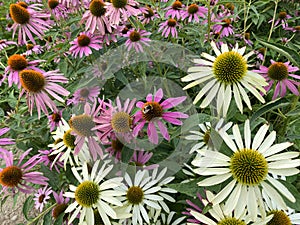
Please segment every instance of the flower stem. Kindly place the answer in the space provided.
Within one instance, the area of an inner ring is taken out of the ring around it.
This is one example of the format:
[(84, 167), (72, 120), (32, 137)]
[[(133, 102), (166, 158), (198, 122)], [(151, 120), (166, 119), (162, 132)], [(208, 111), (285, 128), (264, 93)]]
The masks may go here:
[(44, 211), (35, 218), (28, 223), (26, 224), (29, 225), (34, 224), (43, 216), (47, 214), (50, 210), (54, 208), (57, 204), (55, 204), (51, 206)]

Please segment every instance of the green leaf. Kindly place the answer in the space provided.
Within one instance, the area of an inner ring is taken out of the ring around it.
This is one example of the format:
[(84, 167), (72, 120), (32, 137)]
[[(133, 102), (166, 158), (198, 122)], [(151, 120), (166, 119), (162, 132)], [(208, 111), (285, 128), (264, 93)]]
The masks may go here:
[(31, 220), (30, 219), (28, 216), (29, 209), (30, 210), (31, 210), (33, 206), (34, 202), (33, 200), (33, 196), (30, 196), (25, 200), (22, 211), (27, 221)]
[(63, 220), (65, 213), (61, 213), (55, 221), (53, 225), (62, 225), (63, 224)]
[(270, 42), (264, 41), (259, 38), (253, 33), (252, 33), (256, 40), (263, 45), (269, 48), (274, 50), (280, 54), (283, 55), (291, 62), (296, 66), (299, 67), (300, 63), (299, 65), (300, 59), (300, 55), (294, 50), (285, 46), (276, 43), (272, 43)]
[(46, 225), (51, 224), (52, 216), (52, 210), (50, 210), (43, 218), (43, 224)]
[(296, 211), (300, 211), (300, 197), (299, 192), (295, 186), (289, 182), (283, 180), (279, 180), (284, 186), (288, 188), (288, 190), (292, 193), (296, 200), (296, 201), (297, 202), (293, 203), (288, 200), (283, 196), (283, 198), (288, 206), (289, 207), (295, 210)]
[(272, 110), (279, 108), (284, 107), (290, 104), (286, 99), (282, 98), (275, 100), (270, 102), (266, 104), (261, 107), (254, 113), (253, 114), (251, 118), (250, 123), (254, 123), (257, 119), (266, 113)]
[(122, 162), (126, 163), (130, 163), (129, 162), (133, 155), (134, 151), (133, 149), (126, 147), (128, 146), (123, 146), (121, 154), (121, 158)]

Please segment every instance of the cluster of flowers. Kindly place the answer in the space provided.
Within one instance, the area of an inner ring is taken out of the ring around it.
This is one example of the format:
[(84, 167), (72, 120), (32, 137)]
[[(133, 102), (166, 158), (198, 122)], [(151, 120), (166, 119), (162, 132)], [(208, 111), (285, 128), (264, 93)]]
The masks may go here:
[[(161, 88), (147, 95), (145, 101), (138, 101), (134, 99), (99, 99), (100, 87), (96, 86), (80, 88), (74, 92), (72, 97), (65, 100), (71, 93), (59, 84), (68, 84), (68, 78), (58, 70), (46, 71), (45, 60), (30, 60), (31, 56), (41, 54), (45, 51), (55, 49), (55, 44), (69, 42), (71, 47), (63, 56), (74, 58), (85, 58), (123, 38), (128, 51), (144, 52), (144, 46), (150, 46), (151, 40), (147, 37), (151, 35), (144, 26), (162, 19), (157, 32), (162, 32), (162, 36), (170, 40), (178, 38), (178, 30), (186, 23), (204, 24), (213, 23), (212, 29), (206, 38), (215, 56), (205, 53), (201, 54), (202, 58), (194, 59), (195, 66), (188, 68), (188, 75), (181, 78), (181, 82), (190, 82), (183, 91), (205, 83), (194, 99), (194, 104), (200, 102), (200, 108), (211, 106), (218, 119), (226, 118), (233, 99), (238, 109), (242, 114), (244, 110), (243, 101), (251, 111), (252, 107), (249, 95), (254, 95), (261, 103), (265, 103), (264, 95), (274, 89), (273, 99), (285, 96), (288, 88), (294, 95), (299, 95), (299, 68), (287, 62), (279, 62), (272, 60), (269, 67), (261, 65), (255, 70), (248, 70), (251, 66), (248, 62), (254, 51), (245, 54), (247, 48), (227, 44), (226, 38), (233, 36), (242, 39), (246, 45), (252, 46), (249, 33), (237, 34), (232, 24), (240, 19), (235, 16), (233, 3), (221, 4), (216, 11), (210, 11), (219, 1), (210, 1), (210, 7), (194, 3), (185, 6), (181, 1), (175, 1), (167, 7), (154, 9), (149, 6), (141, 6), (136, 0), (113, 0), (109, 2), (100, 0), (65, 0), (61, 1), (49, 0), (47, 8), (41, 3), (19, 2), (10, 5), (8, 18), (14, 23), (6, 28), (13, 33), (12, 38), (18, 33), (18, 42), (4, 40), (0, 41), (0, 51), (11, 45), (26, 45), (27, 51), (23, 54), (8, 55), (7, 66), (0, 80), (0, 85), (8, 83), (8, 87), (16, 86), (20, 91), (20, 99), (25, 93), (29, 112), (32, 116), (36, 105), (38, 118), (42, 117), (41, 112), (48, 116), (50, 131), (53, 135), (54, 143), (49, 144), (49, 150), (40, 150), (38, 154), (32, 155), (32, 149), (28, 149), (20, 156), (19, 161), (15, 163), (13, 152), (0, 147), (0, 157), (5, 163), (5, 167), (0, 169), (0, 182), (3, 194), (22, 192), (30, 194), (35, 192), (35, 205), (41, 212), (52, 196), (56, 202), (51, 214), (56, 220), (63, 212), (65, 224), (75, 223), (91, 225), (98, 224), (140, 224), (184, 224), (185, 217), (181, 217), (169, 209), (168, 202), (176, 202), (172, 195), (177, 191), (167, 186), (175, 177), (166, 176), (168, 170), (157, 164), (149, 164), (153, 152), (145, 151), (140, 142), (147, 133), (148, 143), (158, 145), (160, 134), (167, 142), (171, 139), (168, 129), (174, 125), (181, 126), (188, 115), (172, 109), (185, 101), (187, 96), (165, 98)], [(285, 150), (294, 144), (287, 142), (274, 144), (276, 137), (275, 130), (267, 135), (270, 126), (266, 124), (260, 127), (252, 139), (249, 119), (240, 127), (222, 119), (213, 126), (209, 123), (199, 125), (201, 131), (190, 131), (191, 135), (186, 136), (187, 140), (196, 141), (190, 152), (193, 159), (184, 172), (192, 176), (198, 175), (210, 177), (198, 182), (198, 186), (207, 187), (228, 182), (218, 194), (207, 191), (205, 196), (198, 195), (201, 206), (187, 199), (189, 207), (183, 214), (188, 216), (188, 224), (224, 225), (229, 224), (272, 224), (279, 220), (281, 224), (300, 224), (300, 215), (288, 207), (282, 196), (291, 202), (296, 202), (295, 197), (278, 179), (299, 174), (299, 152)], [(71, 39), (71, 33), (65, 32), (65, 38), (54, 43), (48, 40), (45, 46), (38, 45), (36, 39), (44, 40), (45, 33), (74, 14), (82, 14), (79, 26), (84, 26), (75, 39)], [(41, 163), (60, 174), (69, 167), (77, 181), (69, 184), (68, 189), (55, 192), (48, 185), (48, 178), (36, 169)], [(134, 150), (128, 162), (133, 165), (136, 171), (132, 174), (116, 169), (122, 162), (122, 150), (128, 146)], [(292, 17), (285, 12), (280, 12), (277, 20), (271, 20), (272, 26), (280, 26), (287, 31), (298, 32), (300, 27), (289, 27), (288, 19)], [(85, 112), (78, 114), (64, 115), (57, 102), (66, 102), (67, 107), (82, 105)], [(227, 154), (223, 153), (211, 137), (213, 129), (231, 151)], [(0, 145), (10, 145), (16, 143), (10, 138), (1, 138)], [(133, 27), (132, 18), (137, 18), (142, 24), (141, 28)], [(1, 128), (0, 137), (8, 132), (10, 128)], [(258, 54), (258, 58), (263, 62), (264, 56)], [(59, 62), (61, 57), (57, 57), (54, 62)], [(159, 3), (165, 5), (167, 0)]]

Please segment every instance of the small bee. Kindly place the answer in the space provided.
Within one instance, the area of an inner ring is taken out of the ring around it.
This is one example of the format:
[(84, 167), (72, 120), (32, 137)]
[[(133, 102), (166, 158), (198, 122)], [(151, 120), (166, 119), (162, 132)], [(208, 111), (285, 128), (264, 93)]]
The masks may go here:
[(145, 114), (149, 113), (148, 112), (153, 110), (153, 106), (152, 105), (148, 105), (146, 106), (142, 109), (142, 113)]

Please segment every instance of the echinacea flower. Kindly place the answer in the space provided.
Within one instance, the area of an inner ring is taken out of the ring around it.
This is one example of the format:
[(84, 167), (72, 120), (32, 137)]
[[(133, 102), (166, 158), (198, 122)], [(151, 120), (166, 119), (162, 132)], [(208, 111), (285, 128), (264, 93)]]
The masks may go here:
[(185, 218), (184, 216), (176, 219), (174, 217), (176, 214), (176, 212), (172, 211), (170, 213), (166, 214), (161, 212), (162, 211), (154, 210), (152, 207), (149, 211), (148, 215), (151, 220), (151, 225), (183, 225), (187, 223), (182, 223)]
[(19, 77), (19, 72), (26, 69), (31, 69), (40, 72), (42, 72), (43, 71), (36, 67), (39, 63), (43, 61), (44, 60), (38, 60), (28, 61), (24, 55), (16, 54), (13, 55), (9, 57), (7, 62), (8, 66), (5, 69), (5, 75), (8, 75), (8, 83), (9, 87), (11, 87), (13, 83), (19, 86), (17, 87), (20, 88), (21, 86), (20, 80)]
[(124, 23), (127, 21), (130, 16), (136, 16), (142, 12), (140, 10), (135, 7), (139, 5), (139, 3), (134, 0), (111, 0), (111, 3), (106, 3), (108, 4), (107, 9), (107, 14), (109, 15), (111, 24), (114, 25), (119, 25), (121, 22)]
[(96, 128), (96, 123), (94, 121), (96, 116), (102, 107), (103, 102), (101, 101), (100, 100), (100, 105), (96, 109), (97, 102), (95, 102), (91, 109), (90, 104), (86, 103), (84, 109), (84, 113), (80, 115), (73, 115), (69, 121), (69, 124), (71, 128), (72, 129), (71, 134), (75, 136), (75, 142), (74, 155), (76, 155), (80, 152), (83, 147), (84, 144), (87, 144), (89, 150), (94, 161), (97, 159), (97, 155), (99, 155), (103, 160), (103, 153), (102, 149), (97, 141), (97, 137), (96, 133), (94, 130), (95, 126)]
[[(57, 205), (53, 208), (52, 212), (52, 216), (55, 220), (56, 219), (65, 211), (68, 206), (69, 200), (71, 199), (67, 198), (64, 198), (63, 193), (63, 191), (61, 191), (58, 193), (57, 193), (53, 191), (52, 193), (54, 198)], [(64, 219), (67, 223), (67, 219), (68, 215), (69, 214), (65, 213)]]
[[(206, 122), (202, 124), (200, 124), (198, 125), (200, 129), (200, 131), (190, 131), (191, 134), (186, 136), (185, 139), (188, 140), (193, 140), (197, 142), (192, 148), (189, 153), (192, 154), (192, 153), (197, 151), (198, 150), (205, 150), (209, 149), (213, 150), (215, 149), (213, 145), (214, 144), (212, 140), (211, 139), (211, 132), (212, 126), (210, 122)], [(232, 126), (232, 122), (229, 122), (225, 124), (222, 123), (224, 123), (224, 119), (222, 119), (218, 121), (218, 123), (214, 126), (213, 130), (214, 128), (218, 133), (218, 130), (222, 129), (226, 131)]]
[(26, 57), (27, 56), (34, 54), (41, 54), (43, 51), (43, 47), (39, 45), (27, 44), (26, 47), (27, 51), (25, 53)]
[(272, 100), (273, 98), (273, 100), (277, 98), (280, 94), (280, 97), (284, 97), (286, 94), (286, 90), (289, 89), (293, 94), (298, 95), (299, 95), (298, 86), (299, 88), (300, 82), (293, 79), (298, 79), (300, 79), (299, 75), (294, 74), (294, 72), (298, 71), (300, 69), (298, 67), (294, 67), (288, 62), (282, 63), (284, 62), (276, 62), (273, 60), (271, 60), (271, 65), (268, 67), (260, 65), (259, 70), (254, 70), (254, 72), (261, 74), (266, 80), (269, 84), (265, 89), (268, 92), (273, 86), (274, 84), (275, 88)]
[(71, 198), (76, 200), (73, 203), (69, 205), (65, 211), (66, 213), (70, 213), (71, 217), (70, 216), (69, 225), (80, 213), (79, 225), (85, 220), (87, 223), (87, 225), (94, 225), (95, 218), (94, 214), (94, 210), (97, 210), (104, 224), (105, 225), (111, 225), (110, 218), (115, 219), (119, 216), (113, 208), (113, 206), (122, 206), (122, 203), (117, 199), (124, 194), (120, 191), (112, 190), (120, 186), (121, 186), (122, 177), (118, 177), (107, 179), (107, 175), (109, 174), (113, 167), (112, 165), (108, 166), (105, 164), (99, 169), (99, 165), (100, 161), (98, 159), (93, 166), (90, 174), (89, 175), (87, 164), (83, 164), (82, 168), (82, 172), (80, 175), (74, 166), (72, 169), (73, 174), (79, 182), (79, 186), (70, 185), (71, 192), (66, 192), (63, 196)]
[(159, 166), (158, 164), (154, 164), (148, 165), (146, 166), (147, 163), (151, 158), (153, 154), (152, 152), (147, 152), (142, 149), (140, 150), (135, 150), (133, 154), (131, 160), (130, 158), (130, 162), (135, 164), (137, 168), (137, 169), (148, 170), (152, 170), (158, 167)]
[(198, 23), (200, 22), (199, 19), (199, 17), (205, 18), (207, 14), (208, 10), (207, 8), (202, 6), (198, 6), (198, 5), (194, 3), (194, 4), (189, 5), (186, 9), (187, 10), (183, 10), (181, 13), (182, 20), (187, 19), (189, 23), (190, 22), (194, 21)]
[(184, 6), (181, 1), (177, 0), (172, 4), (172, 5), (164, 9), (167, 11), (165, 15), (166, 18), (170, 16), (174, 19), (175, 17), (178, 21), (179, 20), (181, 19), (181, 15), (183, 11)]
[(52, 191), (51, 187), (45, 186), (44, 188), (40, 188), (36, 191), (38, 192), (33, 195), (36, 196), (32, 199), (35, 201), (35, 208), (41, 212), (43, 212), (42, 211), (44, 207), (47, 203), (50, 198), (50, 193), (51, 195)]
[(144, 7), (140, 8), (140, 11), (144, 14), (138, 17), (140, 21), (144, 24), (147, 24), (154, 20), (154, 19), (159, 18), (159, 16), (155, 9), (153, 9), (149, 6)]
[(2, 50), (10, 45), (17, 45), (17, 43), (13, 41), (7, 41), (5, 38), (4, 40), (0, 40), (0, 50)]
[(109, 136), (110, 138), (113, 133), (116, 138), (122, 138), (121, 141), (131, 139), (133, 139), (129, 137), (134, 137), (131, 135), (132, 127), (132, 121), (133, 119), (131, 113), (132, 110), (136, 101), (136, 99), (131, 100), (126, 98), (123, 107), (119, 97), (116, 97), (116, 103), (117, 107), (113, 107), (113, 105), (108, 103), (103, 103), (102, 111), (99, 116), (97, 116), (94, 120), (97, 124), (94, 129), (97, 130), (97, 135), (101, 141), (105, 143)]
[(168, 20), (164, 22), (159, 25), (160, 26), (158, 30), (159, 33), (162, 29), (162, 36), (166, 37), (167, 38), (171, 33), (172, 37), (173, 37), (177, 38), (178, 34), (176, 27), (180, 26), (179, 25), (178, 22), (174, 19), (171, 18), (169, 19)]
[[(15, 144), (14, 139), (10, 138), (0, 138), (0, 146), (3, 145), (8, 145)], [(6, 133), (11, 129), (7, 127), (5, 128), (1, 128), (0, 131), (0, 136), (4, 135)]]
[(67, 105), (68, 105), (72, 104), (77, 105), (81, 103), (84, 104), (88, 102), (93, 103), (94, 103), (96, 98), (97, 98), (100, 93), (100, 89), (99, 86), (95, 86), (93, 87), (87, 87), (81, 88), (77, 90), (74, 92), (73, 97), (67, 100)]
[[(55, 150), (51, 149), (49, 150), (39, 150), (40, 156), (40, 162), (38, 163), (43, 163), (45, 166), (49, 166), (50, 170), (52, 170), (53, 166), (58, 173), (60, 172), (58, 167), (63, 167), (63, 163), (59, 161), (59, 160), (59, 157), (63, 154), (59, 154), (59, 156), (57, 157), (57, 155), (51, 153)], [(58, 159), (57, 161), (53, 161), (57, 158), (58, 158)]]
[(14, 195), (18, 191), (29, 194), (35, 191), (35, 188), (30, 185), (31, 184), (43, 185), (47, 185), (48, 178), (44, 177), (41, 172), (33, 171), (33, 167), (39, 163), (39, 156), (35, 155), (27, 160), (24, 159), (30, 153), (31, 149), (29, 149), (23, 153), (21, 155), (18, 162), (14, 164), (14, 156), (12, 152), (0, 148), (0, 156), (5, 162), (5, 167), (0, 169), (0, 183), (2, 186), (1, 194), (3, 192), (7, 193), (10, 189)]
[(123, 36), (128, 38), (125, 44), (129, 52), (133, 47), (137, 53), (142, 52), (143, 52), (143, 48), (142, 45), (146, 45), (149, 46), (148, 42), (152, 41), (150, 39), (145, 37), (146, 36), (150, 35), (151, 33), (144, 30), (139, 30), (141, 29), (135, 30), (136, 29), (132, 29), (128, 31), (127, 34), (123, 35)]
[(196, 104), (205, 94), (206, 96), (200, 105), (201, 108), (205, 108), (210, 105), (214, 98), (216, 101), (216, 106), (218, 115), (226, 116), (232, 97), (232, 91), (237, 106), (241, 113), (243, 112), (243, 106), (242, 101), (243, 99), (249, 109), (252, 109), (250, 100), (244, 88), (250, 91), (257, 99), (263, 103), (266, 102), (259, 92), (260, 91), (264, 93), (266, 89), (262, 88), (268, 84), (263, 77), (258, 74), (248, 70), (249, 65), (247, 63), (247, 59), (254, 53), (252, 52), (244, 55), (246, 47), (238, 48), (238, 45), (230, 51), (229, 50), (227, 44), (221, 44), (221, 51), (217, 48), (215, 43), (211, 41), (211, 45), (217, 57), (204, 53), (200, 55), (206, 59), (195, 59), (194, 63), (199, 64), (188, 69), (189, 75), (185, 76), (181, 80), (185, 82), (194, 81), (183, 88), (185, 90), (202, 83), (207, 82), (195, 98), (193, 103)]
[[(170, 199), (168, 195), (160, 195), (159, 193), (162, 189), (176, 191), (172, 189), (164, 187), (164, 184), (159, 182), (162, 180), (166, 172), (166, 168), (160, 172), (156, 178), (158, 170), (156, 169), (152, 171), (152, 175), (151, 176), (147, 170), (141, 170), (137, 171), (133, 179), (126, 172), (124, 178), (125, 184), (124, 184), (116, 189), (124, 193), (125, 197), (120, 197), (121, 201), (123, 202), (123, 206), (119, 209), (117, 207), (117, 211), (121, 209), (129, 213), (132, 213), (131, 223), (132, 225), (143, 224), (149, 224), (150, 220), (146, 209), (153, 209), (156, 211), (160, 211), (162, 208), (160, 204), (166, 200), (164, 199)], [(175, 178), (169, 177), (164, 179), (169, 181)], [(164, 207), (164, 210), (169, 213), (169, 209)], [(165, 202), (163, 206), (166, 206)]]
[[(250, 224), (251, 221), (251, 220), (248, 215), (247, 216), (245, 211), (244, 211), (240, 214), (233, 210), (229, 212), (225, 212), (223, 204), (213, 204), (208, 210), (207, 214), (211, 216), (207, 216), (201, 213), (195, 211), (191, 211), (191, 214), (200, 222), (204, 224), (211, 225), (223, 225), (227, 224), (236, 225), (245, 225)], [(203, 200), (204, 205), (207, 206), (212, 202), (215, 197), (211, 192), (208, 191), (206, 192), (207, 200)], [(264, 218), (258, 222), (251, 223), (253, 225), (264, 225), (268, 223), (272, 217), (273, 216), (267, 216), (269, 217)], [(186, 223), (189, 225), (198, 225), (198, 223)]]
[(182, 121), (178, 120), (178, 118), (188, 118), (188, 115), (180, 112), (167, 112), (167, 110), (176, 106), (186, 100), (186, 96), (171, 98), (161, 101), (163, 97), (163, 90), (160, 88), (155, 94), (153, 99), (153, 94), (148, 94), (146, 98), (146, 102), (140, 102), (142, 101), (137, 102), (136, 106), (141, 109), (135, 115), (134, 124), (137, 124), (132, 132), (136, 136), (140, 130), (142, 130), (145, 124), (148, 123), (147, 133), (150, 142), (157, 144), (158, 142), (158, 134), (155, 126), (157, 125), (162, 135), (166, 140), (171, 140), (166, 126), (161, 120), (168, 122), (175, 125), (182, 125)]
[(217, 19), (215, 20), (216, 24), (213, 27), (213, 32), (219, 32), (220, 34), (220, 38), (229, 36), (230, 35), (234, 34), (234, 32), (233, 27), (231, 23), (232, 23), (232, 18), (226, 18), (224, 19)]
[(62, 114), (63, 110), (59, 110), (55, 111), (50, 115), (48, 117), (50, 128), (50, 132), (51, 132), (62, 123)]
[(68, 15), (68, 9), (61, 3), (57, 0), (48, 0), (48, 6), (50, 10), (50, 11), (55, 18), (59, 20), (60, 19), (65, 19)]
[(109, 18), (106, 13), (107, 11), (107, 3), (106, 1), (98, 0), (94, 0), (90, 2), (89, 6), (89, 10), (86, 11), (83, 15), (80, 23), (86, 23), (85, 29), (91, 33), (93, 34), (96, 30), (100, 35), (104, 35), (107, 32), (111, 33), (112, 29)]
[(74, 41), (70, 42), (71, 46), (69, 51), (72, 55), (73, 57), (77, 58), (78, 54), (81, 59), (84, 56), (82, 55), (88, 56), (93, 53), (92, 52), (91, 48), (92, 49), (98, 50), (102, 48), (101, 41), (99, 36), (95, 36), (92, 34), (88, 32), (81, 32), (80, 34)]
[(20, 82), (23, 88), (20, 94), (21, 97), (26, 92), (27, 103), (30, 114), (32, 114), (34, 103), (35, 102), (37, 109), (38, 114), (38, 118), (40, 118), (40, 113), (41, 109), (47, 116), (48, 114), (47, 106), (53, 111), (57, 110), (56, 104), (54, 102), (49, 96), (49, 95), (61, 102), (64, 102), (64, 99), (58, 95), (67, 96), (69, 95), (69, 91), (68, 91), (56, 83), (66, 83), (69, 81), (57, 70), (45, 72), (40, 72), (33, 70), (22, 70), (19, 75)]
[(234, 137), (230, 137), (222, 128), (219, 132), (221, 137), (233, 153), (230, 155), (226, 155), (220, 152), (208, 150), (204, 151), (198, 151), (199, 158), (196, 157), (192, 164), (198, 168), (194, 169), (195, 173), (206, 176), (211, 174), (211, 177), (204, 179), (197, 184), (205, 187), (219, 184), (229, 179), (229, 183), (212, 199), (212, 204), (219, 204), (225, 200), (224, 211), (226, 214), (234, 210), (236, 215), (242, 215), (243, 211), (247, 210), (248, 214), (252, 221), (256, 220), (259, 212), (264, 218), (265, 208), (262, 196), (262, 191), (278, 205), (279, 209), (286, 209), (287, 206), (279, 192), (290, 201), (295, 202), (296, 200), (292, 193), (281, 183), (277, 179), (270, 176), (270, 174), (287, 176), (291, 176), (300, 173), (296, 167), (300, 166), (299, 152), (292, 151), (281, 153), (287, 148), (294, 144), (287, 142), (272, 145), (276, 137), (276, 132), (272, 131), (268, 136), (265, 136), (270, 126), (265, 124), (259, 128), (251, 143), (251, 132), (249, 119), (245, 121), (244, 128), (244, 143), (238, 125), (234, 125), (232, 129)]
[(182, 212), (182, 214), (189, 216), (189, 219), (188, 217), (187, 222), (195, 223), (196, 224), (200, 224), (200, 221), (195, 218), (191, 213), (192, 211), (195, 212), (202, 213), (205, 206), (205, 202), (202, 197), (199, 193), (196, 194), (197, 198), (197, 201), (201, 203), (201, 207), (197, 204), (193, 202), (190, 200), (186, 200), (186, 202), (188, 205), (187, 211)]
[(50, 23), (45, 19), (49, 19), (50, 15), (44, 12), (40, 12), (43, 5), (41, 4), (36, 4), (28, 5), (24, 2), (18, 2), (18, 3), (10, 5), (10, 15), (14, 22), (12, 26), (13, 34), (13, 39), (18, 29), (18, 44), (27, 44), (27, 37), (32, 43), (36, 44), (33, 34), (37, 36), (39, 39), (43, 39), (44, 33), (46, 31), (51, 27)]
[[(274, 26), (276, 26), (280, 24), (281, 24), (282, 28), (286, 29), (288, 26), (287, 20), (291, 18), (293, 18), (288, 14), (286, 13), (288, 12), (282, 11), (278, 13), (278, 19), (274, 22)], [(270, 20), (269, 23), (270, 23), (274, 20)]]

